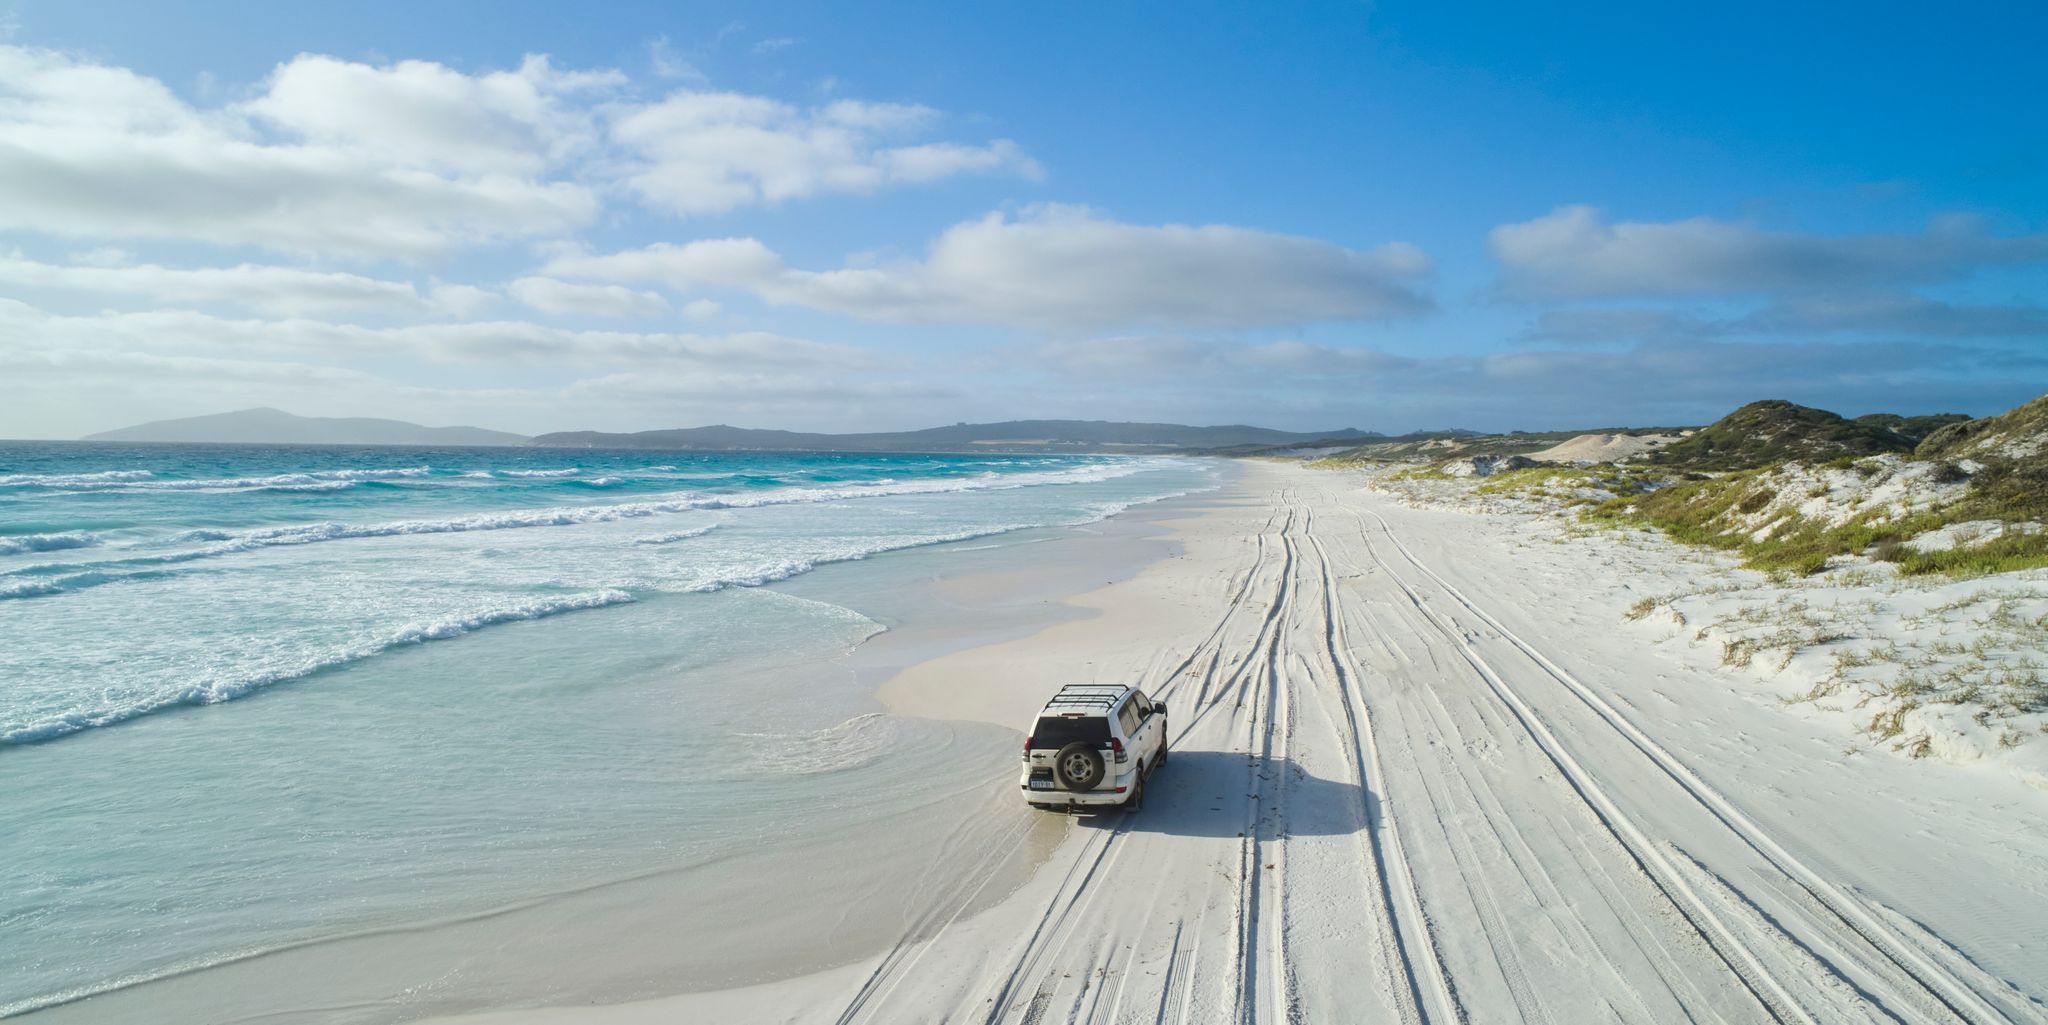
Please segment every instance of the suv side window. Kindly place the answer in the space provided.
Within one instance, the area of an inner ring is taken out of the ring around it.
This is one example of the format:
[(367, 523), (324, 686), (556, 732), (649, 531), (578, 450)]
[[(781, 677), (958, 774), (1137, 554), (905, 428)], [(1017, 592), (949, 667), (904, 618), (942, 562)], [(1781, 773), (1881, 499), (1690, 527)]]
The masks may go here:
[(1136, 706), (1140, 718), (1147, 717), (1153, 714), (1153, 706), (1148, 697), (1141, 692), (1135, 692), (1131, 703)]
[(1127, 702), (1119, 711), (1119, 719), (1122, 724), (1125, 735), (1129, 736), (1135, 734), (1139, 726), (1139, 719), (1135, 702)]

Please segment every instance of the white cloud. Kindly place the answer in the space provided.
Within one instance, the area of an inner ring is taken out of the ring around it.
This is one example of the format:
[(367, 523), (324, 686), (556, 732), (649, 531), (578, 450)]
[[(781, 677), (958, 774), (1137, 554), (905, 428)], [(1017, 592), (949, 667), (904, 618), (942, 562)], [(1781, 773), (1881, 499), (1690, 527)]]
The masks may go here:
[(1038, 165), (1007, 139), (978, 143), (923, 139), (940, 121), (939, 113), (921, 105), (840, 101), (810, 109), (737, 93), (683, 90), (649, 103), (632, 99), (621, 72), (557, 70), (545, 56), (528, 56), (516, 70), (470, 74), (424, 60), (378, 66), (307, 53), (277, 67), (253, 96), (214, 107), (190, 104), (154, 78), (57, 52), (0, 44), (0, 228), (87, 239), (169, 239), (314, 254), (421, 259), (471, 245), (569, 233), (594, 221), (615, 186), (662, 211), (689, 215), (829, 193), (862, 194), (969, 173), (1039, 174)]
[(891, 184), (917, 184), (965, 173), (994, 173), (1013, 168), (1023, 168), (1025, 176), (1036, 178), (1042, 172), (1009, 140), (998, 140), (985, 146), (974, 146), (951, 143), (934, 143), (902, 147), (877, 152), (875, 162), (881, 179)]
[[(419, 257), (462, 244), (568, 230), (592, 220), (599, 208), (595, 194), (583, 185), (527, 177), (528, 162), (452, 175), (434, 163), (454, 151), (446, 147), (420, 159), (393, 152), (393, 146), (272, 140), (241, 109), (194, 109), (152, 78), (42, 50), (0, 45), (0, 229), (29, 230), (62, 237), (168, 238), (299, 251)], [(389, 109), (391, 89), (369, 98), (342, 92), (327, 99), (336, 108), (358, 103)]]
[(706, 299), (698, 299), (685, 304), (681, 311), (686, 318), (698, 322), (714, 319), (722, 313), (722, 305), (715, 301)]
[(471, 312), (497, 298), (486, 290), (460, 285), (436, 285), (423, 292), (411, 282), (373, 278), (355, 274), (247, 264), (217, 268), (179, 269), (150, 264), (123, 265), (115, 261), (127, 255), (117, 252), (98, 254), (98, 262), (67, 266), (36, 262), (15, 254), (0, 256), (0, 282), (29, 287), (144, 296), (168, 302), (191, 303), (224, 302), (286, 316), (343, 313), (386, 315), (459, 315)]
[(1997, 237), (1986, 235), (1974, 219), (1958, 217), (1939, 219), (1920, 235), (1883, 234), (1830, 236), (1763, 231), (1753, 226), (1699, 218), (1670, 222), (1608, 222), (1592, 207), (1568, 206), (1531, 221), (1495, 227), (1489, 234), (1490, 251), (1502, 265), (1502, 290), (1523, 297), (1572, 298), (1864, 288), (1956, 278), (1982, 266), (2048, 261), (2048, 235)]
[(437, 363), (500, 365), (694, 364), (709, 369), (801, 367), (857, 371), (874, 367), (875, 359), (863, 350), (759, 332), (712, 335), (689, 333), (571, 330), (518, 321), (417, 324), (391, 327), (371, 327), (306, 319), (233, 319), (188, 311), (108, 312), (79, 316), (54, 314), (14, 300), (0, 299), (0, 334), (19, 348), (77, 352), (117, 348), (165, 354), (237, 355), (268, 359), (406, 358)]
[(532, 308), (551, 314), (620, 317), (652, 315), (666, 311), (670, 306), (664, 297), (652, 291), (639, 291), (616, 285), (578, 284), (540, 276), (530, 276), (513, 280), (506, 289), (517, 300)]
[(698, 83), (707, 82), (708, 78), (689, 61), (676, 54), (669, 38), (665, 35), (658, 35), (646, 44), (651, 68), (658, 77)]
[(326, 384), (390, 384), (372, 375), (352, 370), (307, 363), (283, 361), (256, 361), (226, 358), (160, 354), (122, 350), (0, 349), (0, 366), (13, 375), (30, 376), (88, 377), (99, 380), (125, 379), (154, 386), (170, 379), (236, 384), (291, 385)]
[(1073, 207), (1039, 207), (1014, 220), (997, 213), (947, 229), (931, 246), (923, 262), (811, 272), (787, 267), (776, 253), (755, 239), (710, 240), (597, 256), (560, 256), (547, 265), (547, 273), (573, 277), (662, 282), (681, 288), (715, 286), (745, 289), (772, 303), (801, 306), (887, 322), (988, 324), (1059, 328), (1139, 326), (1215, 328), (1405, 316), (1424, 312), (1431, 303), (1416, 287), (1432, 270), (1427, 256), (1413, 246), (1394, 242), (1371, 250), (1350, 250), (1326, 241), (1228, 226), (1144, 226), (1119, 223)]
[(803, 109), (773, 99), (727, 92), (679, 91), (654, 104), (618, 111), (610, 125), (610, 138), (625, 154), (624, 184), (651, 206), (679, 214), (703, 214), (830, 193), (870, 194), (885, 187), (921, 183), (956, 174), (1008, 172), (1036, 179), (1043, 171), (1012, 142), (893, 144), (895, 138), (930, 127), (938, 112), (918, 105), (838, 101), (821, 108)]
[(137, 262), (134, 254), (118, 247), (97, 247), (72, 253), (68, 258), (72, 263), (98, 267), (119, 267)]
[(381, 67), (304, 53), (273, 71), (264, 94), (240, 108), (243, 112), (315, 144), (334, 147), (399, 166), (419, 165), (466, 173), (537, 173), (595, 144), (596, 127), (588, 109), (573, 102), (582, 94), (605, 95), (627, 83), (619, 71), (567, 72), (556, 70), (545, 56), (528, 56), (518, 70), (469, 75), (433, 62), (412, 60)]

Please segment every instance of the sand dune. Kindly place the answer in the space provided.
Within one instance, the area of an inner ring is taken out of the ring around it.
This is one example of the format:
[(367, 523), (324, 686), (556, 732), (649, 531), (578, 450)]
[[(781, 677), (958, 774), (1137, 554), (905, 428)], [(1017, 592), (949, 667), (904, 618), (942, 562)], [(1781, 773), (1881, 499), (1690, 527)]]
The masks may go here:
[(1683, 434), (1588, 434), (1578, 436), (1547, 449), (1526, 455), (1530, 459), (1548, 462), (1577, 462), (1590, 463), (1623, 461), (1662, 447), (1687, 436)]

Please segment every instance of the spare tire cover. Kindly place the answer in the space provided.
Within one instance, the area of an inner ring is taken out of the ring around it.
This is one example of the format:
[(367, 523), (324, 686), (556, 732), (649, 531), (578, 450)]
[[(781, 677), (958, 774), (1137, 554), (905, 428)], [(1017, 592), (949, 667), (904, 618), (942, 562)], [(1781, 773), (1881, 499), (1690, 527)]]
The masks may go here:
[(1092, 789), (1102, 781), (1105, 767), (1101, 754), (1090, 744), (1084, 741), (1075, 741), (1059, 749), (1054, 760), (1055, 776), (1062, 787), (1070, 791), (1084, 791)]

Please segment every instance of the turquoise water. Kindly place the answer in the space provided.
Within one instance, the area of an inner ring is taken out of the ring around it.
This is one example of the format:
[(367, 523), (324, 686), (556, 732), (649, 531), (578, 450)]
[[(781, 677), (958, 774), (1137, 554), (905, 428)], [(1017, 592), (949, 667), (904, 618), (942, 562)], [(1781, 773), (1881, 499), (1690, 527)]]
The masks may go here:
[(781, 842), (855, 820), (863, 808), (959, 768), (951, 730), (873, 713), (869, 697), (830, 667), (880, 626), (856, 610), (760, 586), (815, 570), (860, 575), (871, 557), (973, 559), (963, 540), (1095, 521), (1136, 503), (1210, 487), (1213, 472), (1199, 461), (1100, 457), (637, 453), (572, 450), (6, 444), (0, 444), (0, 959), (0, 1015), (347, 933), (444, 918)]

